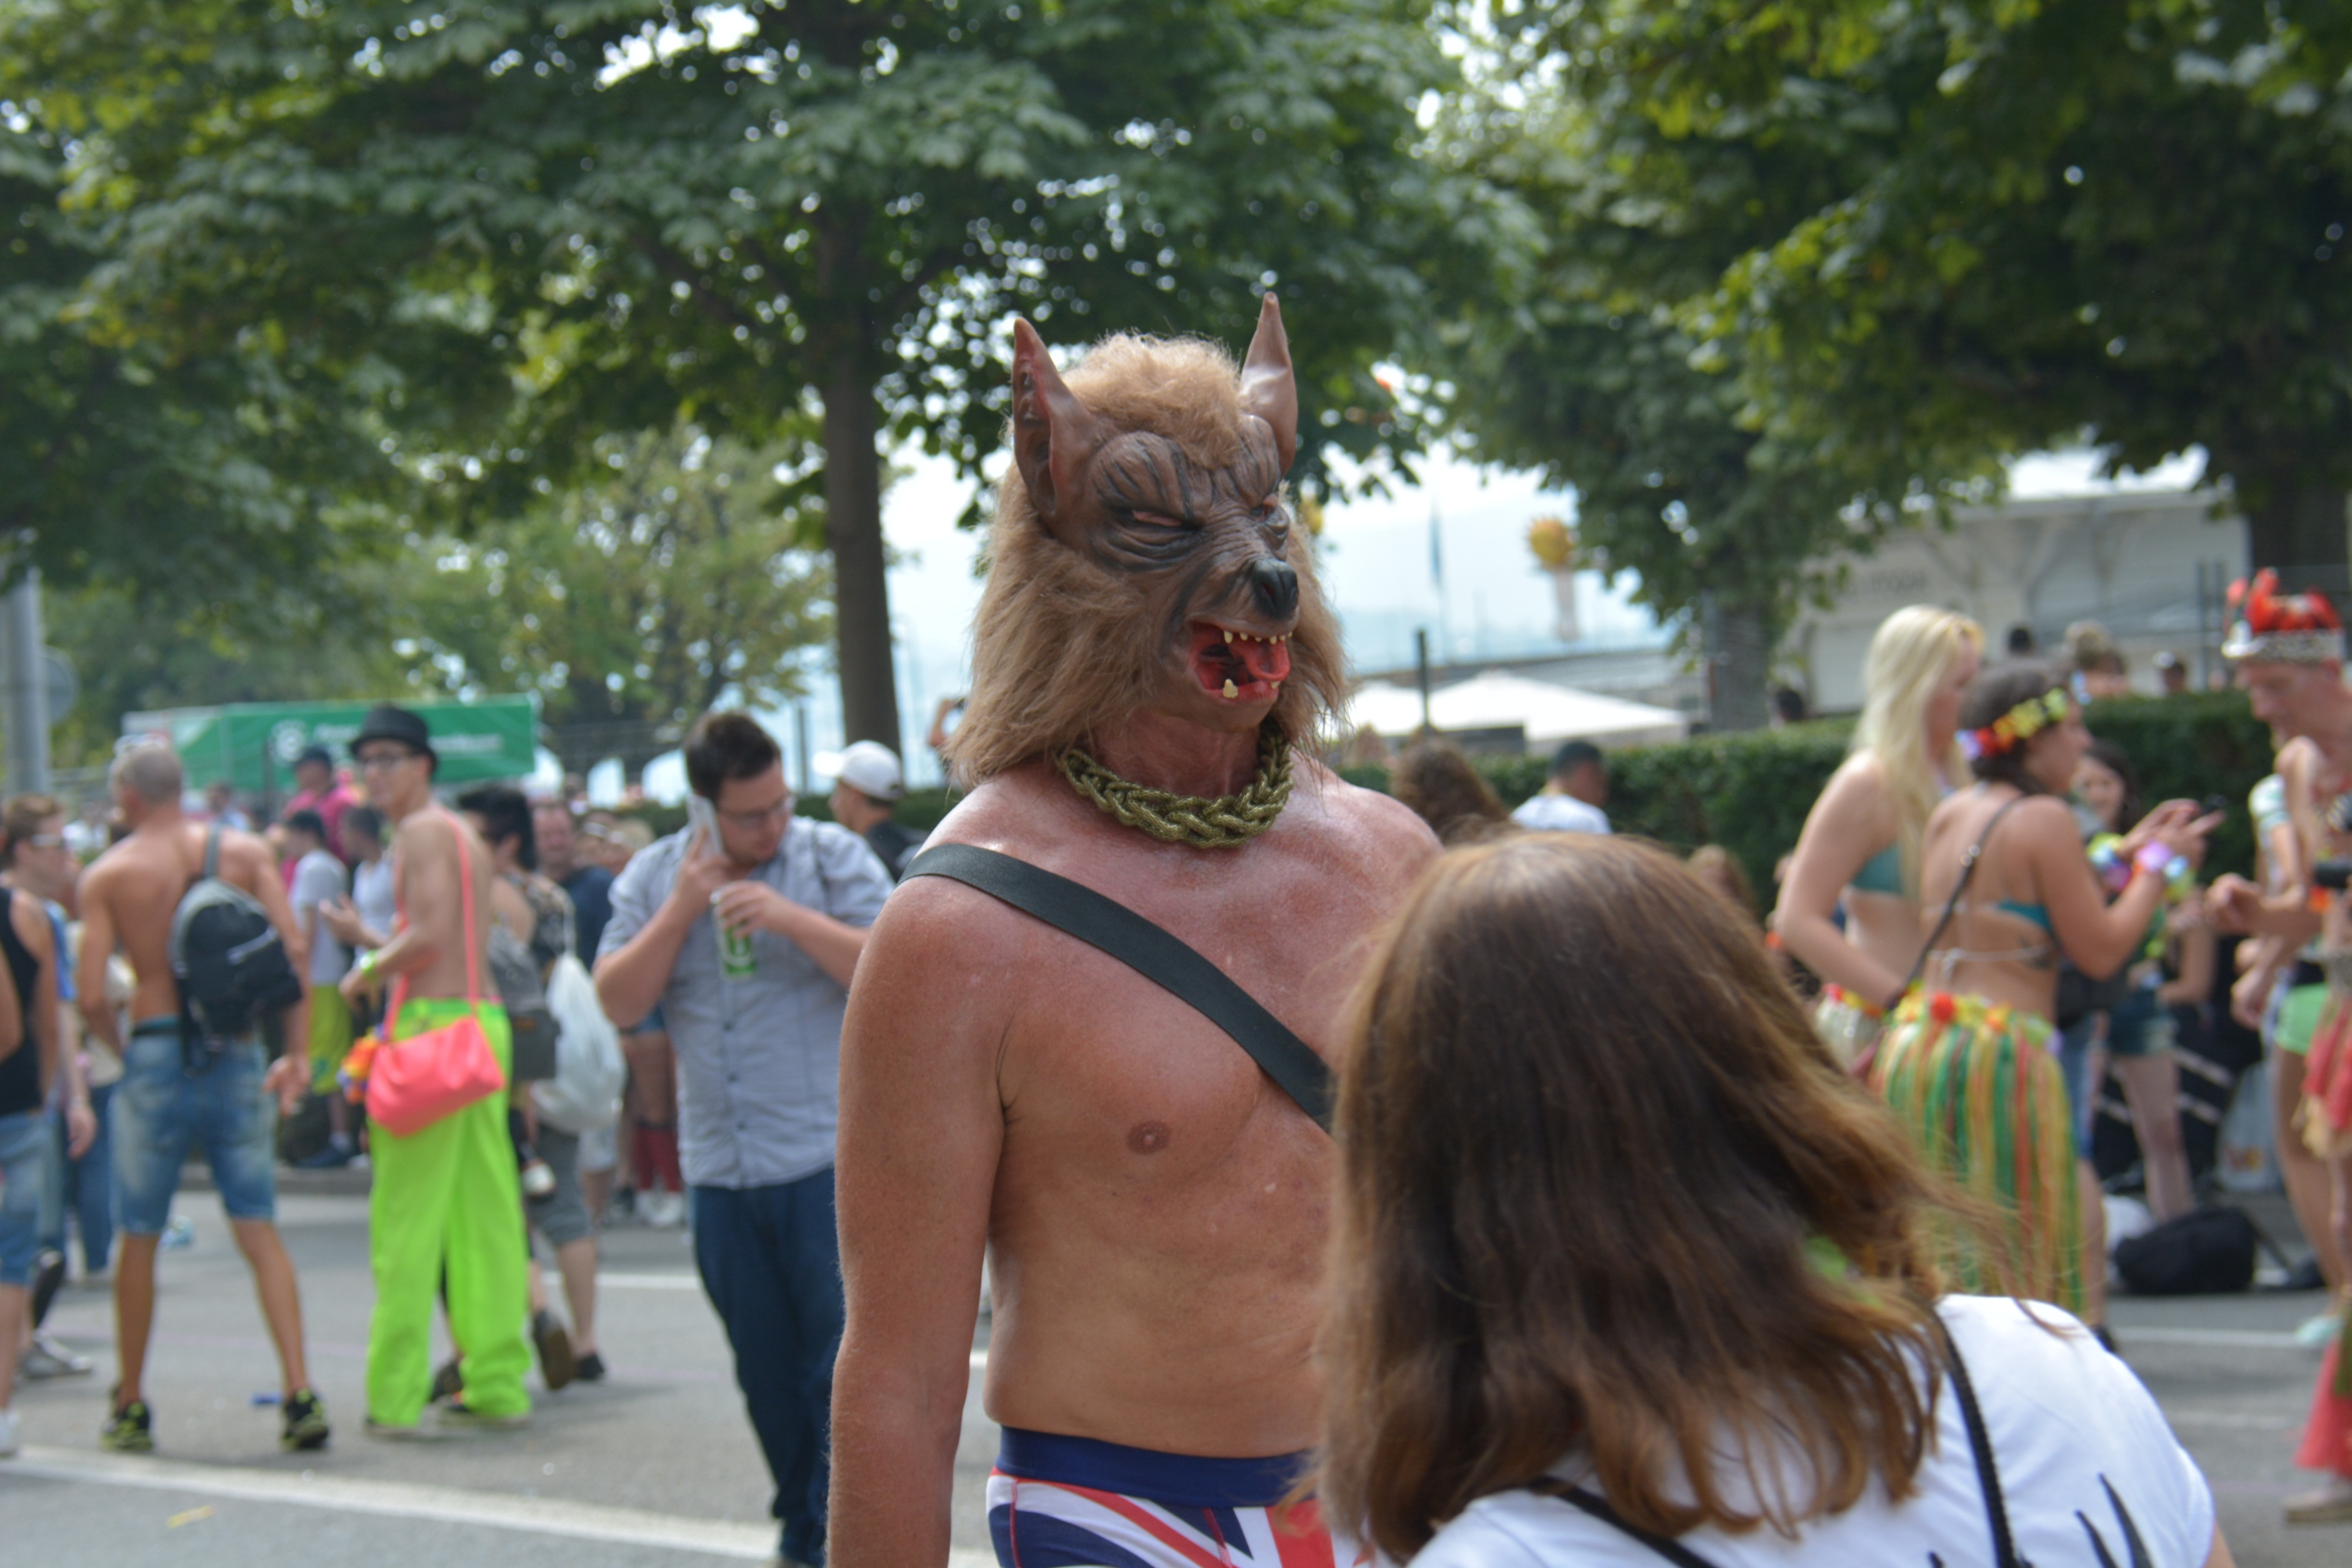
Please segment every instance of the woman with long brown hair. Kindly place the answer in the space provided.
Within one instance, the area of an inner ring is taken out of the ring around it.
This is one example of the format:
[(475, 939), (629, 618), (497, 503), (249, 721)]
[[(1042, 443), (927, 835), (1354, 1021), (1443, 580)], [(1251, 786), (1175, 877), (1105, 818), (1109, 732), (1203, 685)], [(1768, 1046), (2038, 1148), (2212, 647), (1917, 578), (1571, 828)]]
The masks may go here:
[(2005, 1568), (2144, 1560), (2154, 1568), (2227, 1564), (2208, 1490), (2142, 1386), (2063, 1314), (1993, 1299), (1943, 1296), (1925, 1220), (1937, 1188), (1879, 1105), (1839, 1071), (1749, 931), (1685, 869), (1656, 850), (1622, 840), (1540, 835), (1453, 852), (1419, 887), (1361, 990), (1339, 1072), (1337, 1217), (1325, 1336), (1327, 1438), (1318, 1488), (1326, 1515), (1416, 1568), (1517, 1568), (1527, 1564), (1981, 1563), (1992, 1531)]

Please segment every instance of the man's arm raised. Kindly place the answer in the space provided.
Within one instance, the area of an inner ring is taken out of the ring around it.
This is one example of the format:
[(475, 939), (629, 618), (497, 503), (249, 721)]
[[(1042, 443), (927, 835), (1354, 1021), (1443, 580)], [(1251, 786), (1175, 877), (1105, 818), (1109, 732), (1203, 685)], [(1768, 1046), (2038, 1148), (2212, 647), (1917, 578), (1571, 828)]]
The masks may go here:
[(1006, 1021), (1002, 1001), (1006, 965), (990, 962), (986, 930), (1003, 923), (972, 918), (982, 896), (936, 880), (902, 886), (878, 919), (851, 995), (843, 1041), (836, 1200), (848, 1314), (834, 1381), (830, 1561), (839, 1568), (937, 1568), (948, 1559), (952, 1470), (970, 1375), (970, 1356), (1003, 1116), (997, 1071)]

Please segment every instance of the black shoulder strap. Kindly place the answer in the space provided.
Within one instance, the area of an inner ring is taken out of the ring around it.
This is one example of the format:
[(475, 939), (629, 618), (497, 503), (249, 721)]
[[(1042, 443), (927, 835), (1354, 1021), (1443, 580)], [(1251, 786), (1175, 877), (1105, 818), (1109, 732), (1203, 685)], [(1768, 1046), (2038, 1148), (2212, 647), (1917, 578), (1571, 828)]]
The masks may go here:
[(1573, 1484), (1561, 1481), (1539, 1482), (1530, 1490), (1565, 1502), (1627, 1536), (1679, 1568), (1716, 1568), (1713, 1563), (1677, 1541), (1642, 1529), (1625, 1521), (1603, 1497)]
[(2021, 1568), (2006, 1511), (2005, 1500), (1987, 1427), (1964, 1361), (1948, 1326), (1942, 1332), (1949, 1360), (1949, 1372), (1959, 1401), (1984, 1500), (1994, 1550), (1994, 1568)]
[(975, 888), (1059, 929), (1117, 959), (1200, 1012), (1233, 1038), (1318, 1126), (1330, 1131), (1332, 1092), (1328, 1069), (1312, 1050), (1211, 961), (1149, 919), (1089, 888), (1009, 855), (973, 845), (950, 844), (927, 849), (908, 865), (905, 877), (942, 876)]

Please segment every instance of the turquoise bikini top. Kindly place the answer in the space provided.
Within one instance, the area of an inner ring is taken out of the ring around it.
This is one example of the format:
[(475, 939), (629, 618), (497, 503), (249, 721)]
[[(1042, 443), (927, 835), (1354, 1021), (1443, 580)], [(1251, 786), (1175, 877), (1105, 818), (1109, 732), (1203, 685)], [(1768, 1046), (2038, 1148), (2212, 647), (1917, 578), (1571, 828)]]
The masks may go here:
[(1849, 885), (1855, 891), (1905, 897), (1906, 891), (1902, 882), (1899, 845), (1891, 844), (1864, 863), (1851, 880)]
[(1993, 907), (2000, 911), (2017, 916), (2037, 925), (2046, 933), (2055, 934), (2044, 905), (2038, 904), (2028, 904), (2008, 899), (1995, 901)]

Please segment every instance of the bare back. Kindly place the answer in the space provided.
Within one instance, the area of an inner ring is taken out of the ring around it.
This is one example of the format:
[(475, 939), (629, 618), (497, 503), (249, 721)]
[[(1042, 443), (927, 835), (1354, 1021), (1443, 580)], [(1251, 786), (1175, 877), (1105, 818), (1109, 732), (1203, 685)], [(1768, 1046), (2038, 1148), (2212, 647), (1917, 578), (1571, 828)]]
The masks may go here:
[[(857, 1242), (845, 1256), (853, 1297), (920, 1279), (928, 1322), (893, 1327), (961, 1356), (970, 1341), (984, 1239), (994, 1301), (985, 1406), (1000, 1423), (1197, 1456), (1261, 1456), (1298, 1450), (1315, 1440), (1319, 1406), (1310, 1359), (1331, 1181), (1330, 1140), (1213, 1023), (1118, 961), (976, 891), (941, 879), (916, 879), (889, 900), (861, 963), (845, 1035), (841, 1169), (845, 1238), (892, 1238), (886, 1249)], [(1328, 1059), (1336, 1045), (1343, 1004), (1382, 929), (1438, 845), (1404, 809), (1301, 761), (1299, 786), (1276, 827), (1237, 851), (1163, 846), (1104, 817), (1044, 765), (1032, 762), (982, 787), (942, 826), (932, 841), (982, 844), (1057, 873), (1118, 900), (1195, 946)]]
[[(394, 884), (404, 930), (431, 956), (405, 977), (405, 999), (463, 998), (468, 995), (467, 943), (473, 947), (477, 994), (495, 1003), (499, 997), (488, 970), (488, 946), (495, 876), (491, 855), (467, 823), (451, 812), (429, 805), (399, 821), (393, 846)], [(463, 886), (459, 880), (461, 851), (473, 883), (471, 931), (467, 928)]]
[[(116, 949), (121, 952), (136, 977), (131, 1013), (134, 1019), (175, 1016), (182, 1006), (169, 958), (171, 927), (177, 906), (204, 869), (208, 827), (173, 812), (160, 820), (149, 820), (95, 861), (79, 883), (85, 934), (78, 981), (83, 995), (103, 997), (106, 959)], [(256, 898), (276, 927), (298, 974), (302, 973), (307, 950), (268, 845), (255, 835), (233, 830), (221, 830), (218, 873), (224, 881)]]

